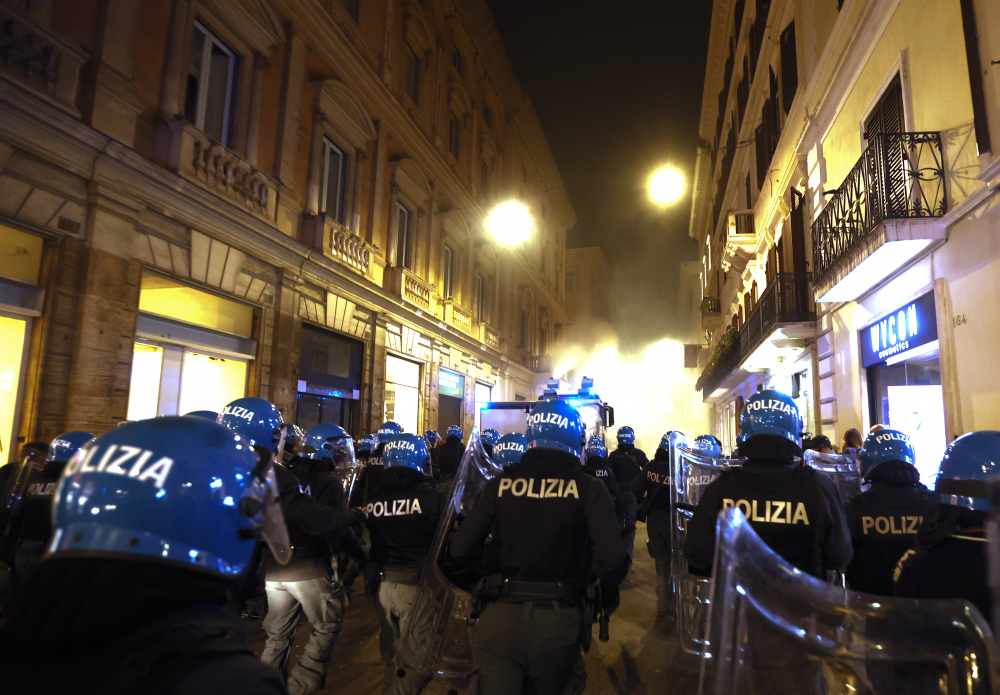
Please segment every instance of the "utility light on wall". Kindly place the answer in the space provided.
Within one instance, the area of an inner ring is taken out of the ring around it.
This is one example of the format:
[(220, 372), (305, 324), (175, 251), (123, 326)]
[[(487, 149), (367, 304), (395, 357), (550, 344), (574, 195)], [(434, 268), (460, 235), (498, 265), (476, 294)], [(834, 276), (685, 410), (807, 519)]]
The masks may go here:
[(516, 201), (512, 200), (500, 204), (491, 212), (487, 220), (487, 228), (491, 235), (499, 242), (506, 245), (515, 245), (524, 242), (531, 235), (533, 224), (530, 213), (524, 205)]

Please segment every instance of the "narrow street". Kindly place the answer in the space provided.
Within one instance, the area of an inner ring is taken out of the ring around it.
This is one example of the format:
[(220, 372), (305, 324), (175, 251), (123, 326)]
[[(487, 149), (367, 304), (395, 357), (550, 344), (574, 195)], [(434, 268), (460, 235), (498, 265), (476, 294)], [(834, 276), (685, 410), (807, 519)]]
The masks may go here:
[[(640, 524), (636, 540), (635, 562), (632, 571), (622, 586), (621, 604), (610, 622), (610, 642), (602, 643), (595, 638), (594, 645), (586, 656), (588, 679), (587, 693), (597, 695), (656, 695), (668, 693), (693, 693), (697, 686), (696, 661), (679, 653), (678, 643), (673, 636), (673, 618), (657, 619), (655, 608), (655, 573), (653, 563), (646, 549), (645, 525)], [(370, 601), (356, 600), (364, 594), (360, 578), (355, 588), (355, 599), (348, 611), (343, 631), (334, 651), (324, 693), (343, 695), (370, 695), (381, 692), (381, 665), (378, 649), (378, 622)], [(474, 692), (471, 688), (436, 680), (424, 691), (429, 695), (446, 695), (451, 690)], [(300, 657), (312, 628), (304, 623), (299, 629), (292, 651), (292, 664)], [(251, 645), (258, 652), (262, 651), (265, 637), (259, 620), (248, 624)]]

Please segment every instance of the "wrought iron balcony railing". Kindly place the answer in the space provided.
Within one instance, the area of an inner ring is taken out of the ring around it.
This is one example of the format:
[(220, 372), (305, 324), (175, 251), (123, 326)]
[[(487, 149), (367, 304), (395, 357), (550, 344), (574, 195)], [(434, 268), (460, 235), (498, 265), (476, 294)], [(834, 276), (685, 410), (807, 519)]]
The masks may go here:
[(740, 359), (740, 334), (735, 332), (732, 336), (732, 342), (719, 358), (713, 363), (708, 364), (695, 388), (700, 387), (705, 397), (709, 395), (738, 368)]
[(821, 280), (861, 241), (883, 221), (891, 219), (930, 218), (943, 216), (948, 210), (940, 132), (914, 132), (910, 133), (885, 133), (873, 136), (861, 157), (812, 226), (813, 250), (813, 269), (817, 280)]
[(815, 320), (815, 306), (810, 287), (810, 273), (779, 273), (773, 276), (740, 330), (740, 362), (746, 360), (769, 336), (775, 327), (782, 324), (810, 322)]

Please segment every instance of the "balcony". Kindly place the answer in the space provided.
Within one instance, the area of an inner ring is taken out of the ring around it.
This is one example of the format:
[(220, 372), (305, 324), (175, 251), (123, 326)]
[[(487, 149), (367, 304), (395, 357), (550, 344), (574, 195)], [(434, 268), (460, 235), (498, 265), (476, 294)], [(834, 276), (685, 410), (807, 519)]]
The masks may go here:
[(474, 335), (472, 315), (458, 304), (455, 300), (446, 300), (443, 302), (444, 310), (444, 321), (448, 324), (456, 328), (469, 335)]
[(475, 325), (478, 332), (476, 337), (486, 346), (494, 350), (500, 351), (500, 340), (498, 332), (485, 322), (480, 322)]
[(385, 268), (383, 279), (383, 288), (415, 306), (420, 310), (429, 312), (433, 315), (435, 311), (434, 293), (431, 286), (410, 270), (396, 266)]
[(41, 98), (75, 117), (80, 116), (75, 104), (80, 70), (87, 57), (84, 52), (32, 18), (13, 9), (7, 4), (0, 3), (0, 76), (28, 89)]
[(532, 355), (528, 357), (528, 368), (537, 373), (547, 374), (551, 374), (553, 364), (551, 356), (547, 355)]
[(818, 302), (853, 301), (892, 275), (922, 253), (945, 242), (946, 230), (936, 219), (944, 216), (948, 209), (945, 187), (944, 162), (940, 132), (915, 132), (911, 133), (887, 133), (874, 136), (856, 164), (812, 226), (813, 252), (813, 267), (816, 279), (815, 294)]
[(717, 297), (703, 297), (701, 304), (701, 319), (703, 327), (710, 331), (714, 332), (721, 324), (721, 300)]
[(721, 241), (723, 245), (722, 264), (724, 271), (729, 272), (742, 273), (748, 263), (754, 258), (756, 247), (756, 238), (753, 211), (730, 211), (727, 216), (727, 222), (722, 229), (722, 237)]
[(209, 138), (202, 132), (186, 121), (174, 121), (160, 126), (157, 136), (157, 147), (159, 155), (170, 168), (183, 177), (254, 214), (262, 217), (273, 223), (276, 218), (276, 194), (279, 184), (241, 158), (235, 153)]
[(372, 260), (374, 253), (374, 248), (367, 244), (365, 240), (326, 215), (321, 214), (306, 219), (304, 223), (306, 236), (310, 241), (312, 247), (322, 251), (324, 255), (360, 274), (376, 280)]
[(808, 273), (780, 273), (773, 276), (740, 330), (740, 366), (747, 371), (761, 371), (772, 369), (782, 362), (797, 359), (799, 351), (805, 348), (805, 340), (815, 335), (815, 310)]
[(718, 343), (703, 372), (696, 383), (695, 388), (702, 390), (704, 398), (708, 398), (714, 391), (736, 371), (739, 365), (740, 347), (740, 334), (734, 328), (730, 328)]

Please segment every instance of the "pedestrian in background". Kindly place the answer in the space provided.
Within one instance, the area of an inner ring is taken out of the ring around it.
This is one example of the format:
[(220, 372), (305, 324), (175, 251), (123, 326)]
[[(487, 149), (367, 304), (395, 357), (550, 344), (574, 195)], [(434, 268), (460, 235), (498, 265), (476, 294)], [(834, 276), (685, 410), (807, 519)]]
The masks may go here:
[(845, 431), (843, 443), (841, 449), (841, 454), (855, 453), (859, 452), (863, 447), (863, 440), (860, 431), (854, 428)]

